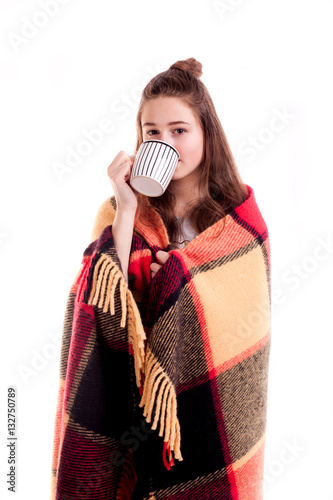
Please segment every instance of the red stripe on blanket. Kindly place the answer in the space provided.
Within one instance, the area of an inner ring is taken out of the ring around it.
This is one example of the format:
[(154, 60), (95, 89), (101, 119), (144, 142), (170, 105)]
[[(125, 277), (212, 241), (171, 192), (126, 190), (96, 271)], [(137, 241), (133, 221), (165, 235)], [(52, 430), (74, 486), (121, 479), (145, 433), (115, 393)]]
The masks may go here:
[(228, 370), (242, 361), (247, 359), (264, 346), (270, 340), (271, 332), (270, 328), (266, 335), (256, 343), (236, 356), (221, 364), (215, 368), (215, 374), (219, 374)]
[(264, 443), (249, 460), (235, 471), (235, 475), (237, 486), (237, 488), (240, 498), (248, 500), (258, 500), (258, 498), (262, 498), (262, 479), (264, 472), (263, 468), (264, 460), (265, 443)]
[(79, 368), (82, 361), (84, 351), (91, 350), (93, 346), (88, 344), (94, 331), (95, 323), (95, 319), (94, 306), (88, 305), (81, 302), (75, 302), (74, 306), (73, 327), (72, 335), (69, 353), (69, 362), (66, 375), (65, 402), (66, 409), (69, 398), (73, 396), (73, 385)]
[(130, 259), (128, 270), (128, 277), (133, 276), (134, 278), (133, 289), (139, 292), (143, 293), (150, 281), (150, 274), (151, 254), (150, 250), (146, 249), (141, 250), (137, 250), (131, 254)]
[(97, 497), (99, 499), (108, 500), (112, 494), (112, 498), (116, 498), (117, 489), (119, 480), (119, 467), (116, 466), (116, 460), (112, 464), (110, 449), (110, 443), (106, 440), (105, 444), (94, 441), (92, 436), (84, 436), (85, 428), (77, 429), (72, 428), (72, 423), (68, 423), (63, 445), (63, 453), (59, 469), (57, 487), (57, 499), (67, 498), (80, 499), (85, 499)]
[(250, 224), (258, 233), (262, 235), (267, 232), (267, 227), (265, 222), (259, 209), (255, 199), (253, 188), (250, 186), (246, 185), (249, 193), (249, 195), (247, 199), (234, 210), (242, 219)]
[[(224, 422), (223, 414), (221, 410), (221, 405), (216, 378), (216, 369), (214, 366), (213, 358), (209, 340), (206, 321), (202, 305), (200, 301), (193, 281), (189, 281), (188, 285), (197, 313), (200, 325), (204, 347), (206, 360), (209, 371), (209, 375), (211, 388), (212, 398), (215, 410), (215, 415), (217, 427), (219, 433), (221, 445), (227, 469), (228, 478), (229, 480), (231, 489), (236, 492), (237, 490), (234, 473), (231, 465), (232, 461), (228, 444)], [(234, 494), (233, 500), (238, 500), (238, 495)]]
[(61, 425), (63, 414), (63, 409), (62, 404), (63, 400), (64, 388), (59, 384), (58, 395), (56, 414), (55, 423), (54, 440), (53, 444), (52, 465), (52, 469), (57, 470), (58, 466), (59, 453), (61, 440)]

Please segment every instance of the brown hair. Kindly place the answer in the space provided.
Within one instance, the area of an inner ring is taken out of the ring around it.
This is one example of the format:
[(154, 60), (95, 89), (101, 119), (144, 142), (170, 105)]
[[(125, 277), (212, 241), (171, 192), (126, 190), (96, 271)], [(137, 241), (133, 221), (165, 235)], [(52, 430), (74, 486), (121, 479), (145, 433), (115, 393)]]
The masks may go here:
[[(232, 211), (249, 196), (245, 185), (242, 181), (226, 137), (207, 88), (199, 78), (202, 74), (202, 65), (192, 57), (172, 64), (169, 69), (153, 77), (143, 90), (137, 116), (137, 136), (136, 151), (143, 141), (141, 118), (144, 106), (147, 101), (161, 96), (176, 97), (181, 98), (185, 104), (189, 105), (201, 125), (204, 136), (204, 152), (201, 165), (202, 173), (199, 189), (203, 196), (191, 204), (184, 216), (189, 217), (196, 230), (200, 233)], [(167, 229), (170, 241), (174, 239), (179, 229), (178, 222), (174, 215), (174, 211), (176, 199), (172, 191), (172, 180), (170, 185), (163, 195), (155, 197), (138, 196), (138, 209), (136, 218), (138, 218), (141, 210), (147, 202), (154, 207), (161, 217)]]

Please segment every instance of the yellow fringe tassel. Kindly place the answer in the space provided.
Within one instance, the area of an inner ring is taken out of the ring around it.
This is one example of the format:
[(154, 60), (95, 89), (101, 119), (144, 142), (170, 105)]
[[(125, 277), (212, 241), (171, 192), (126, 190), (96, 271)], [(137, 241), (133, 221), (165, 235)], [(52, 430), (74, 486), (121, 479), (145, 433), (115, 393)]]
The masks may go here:
[(134, 298), (130, 290), (127, 290), (128, 310), (128, 327), (129, 341), (133, 347), (135, 363), (135, 370), (137, 387), (141, 387), (141, 374), (144, 370), (145, 346), (144, 339), (146, 339), (146, 335), (142, 325), (140, 314), (138, 309)]
[(146, 336), (136, 302), (121, 271), (115, 262), (108, 256), (104, 254), (98, 260), (95, 265), (92, 281), (92, 285), (87, 304), (96, 306), (106, 312), (109, 310), (111, 315), (115, 315), (115, 302), (114, 297), (117, 284), (121, 282), (119, 287), (122, 311), (120, 326), (124, 328), (126, 325), (126, 318), (128, 319), (129, 341), (132, 346), (134, 354), (134, 361), (137, 387), (141, 387), (141, 373), (144, 369), (145, 349), (144, 341)]
[(87, 303), (96, 306), (104, 312), (110, 311), (111, 316), (115, 314), (115, 303), (114, 296), (117, 285), (120, 281), (119, 288), (122, 308), (121, 327), (125, 327), (128, 319), (128, 338), (133, 349), (136, 380), (137, 386), (141, 388), (141, 374), (145, 374), (144, 386), (139, 406), (144, 408), (144, 415), (147, 422), (151, 422), (153, 409), (155, 405), (155, 414), (152, 429), (157, 429), (158, 422), (160, 425), (159, 436), (164, 436), (164, 442), (169, 442), (170, 450), (173, 451), (176, 459), (183, 460), (180, 450), (180, 427), (177, 415), (177, 404), (176, 393), (172, 382), (147, 345), (145, 353), (145, 342), (146, 336), (136, 302), (121, 271), (117, 265), (110, 257), (104, 254), (97, 261), (94, 269), (92, 286)]
[(155, 404), (155, 417), (152, 426), (153, 431), (157, 428), (158, 420), (160, 424), (159, 436), (164, 436), (164, 442), (169, 442), (170, 450), (174, 452), (175, 459), (183, 460), (180, 450), (180, 427), (177, 415), (177, 402), (175, 390), (171, 380), (165, 372), (147, 345), (145, 369), (145, 375), (144, 388), (139, 406), (144, 408), (143, 413), (147, 422), (151, 422), (152, 412)]

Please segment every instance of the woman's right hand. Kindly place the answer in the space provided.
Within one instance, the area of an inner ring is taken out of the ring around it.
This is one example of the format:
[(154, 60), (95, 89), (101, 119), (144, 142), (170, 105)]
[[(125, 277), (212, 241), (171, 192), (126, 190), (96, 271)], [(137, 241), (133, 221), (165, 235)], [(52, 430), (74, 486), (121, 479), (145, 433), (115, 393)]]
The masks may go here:
[(117, 205), (121, 210), (136, 211), (137, 205), (137, 201), (139, 193), (131, 187), (128, 181), (130, 177), (133, 164), (135, 159), (135, 155), (129, 156), (125, 151), (120, 151), (109, 166), (107, 171), (116, 199)]

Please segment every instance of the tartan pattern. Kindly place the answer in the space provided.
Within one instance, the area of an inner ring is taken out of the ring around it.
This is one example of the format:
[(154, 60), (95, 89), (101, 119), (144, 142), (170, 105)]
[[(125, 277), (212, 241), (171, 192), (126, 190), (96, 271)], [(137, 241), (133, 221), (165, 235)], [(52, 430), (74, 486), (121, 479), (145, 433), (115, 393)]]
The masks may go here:
[[(268, 230), (255, 200), (253, 189), (247, 185), (248, 198), (225, 217), (201, 233), (184, 248), (172, 250), (165, 227), (153, 207), (148, 207), (134, 228), (128, 273), (129, 285), (124, 279), (112, 236), (112, 228), (116, 207), (115, 197), (108, 198), (99, 209), (92, 234), (92, 241), (84, 252), (81, 267), (70, 290), (65, 315), (61, 353), (58, 404), (55, 422), (51, 493), (51, 499), (149, 499), (181, 500), (186, 499), (261, 500), (262, 496), (271, 318), (270, 253)], [(150, 264), (158, 250), (170, 251), (170, 257), (150, 281)]]

